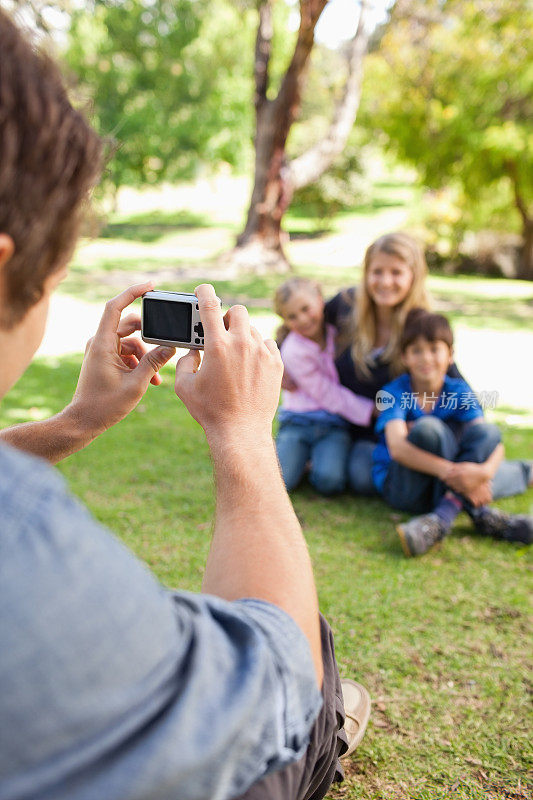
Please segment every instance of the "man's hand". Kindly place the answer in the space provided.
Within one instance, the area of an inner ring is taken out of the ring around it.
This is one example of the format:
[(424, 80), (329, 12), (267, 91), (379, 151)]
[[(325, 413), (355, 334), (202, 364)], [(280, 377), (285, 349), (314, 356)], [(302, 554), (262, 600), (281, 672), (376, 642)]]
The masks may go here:
[(242, 306), (233, 306), (223, 318), (213, 287), (204, 283), (196, 289), (200, 314), (205, 334), (205, 349), (202, 363), (198, 351), (192, 351), (177, 363), (175, 392), (183, 401), (191, 414), (204, 429), (210, 442), (221, 434), (228, 442), (235, 434), (244, 441), (249, 436), (253, 442), (259, 434), (271, 436), (272, 423), (278, 405), (283, 367), (278, 348), (272, 340), (263, 341), (258, 331), (251, 326), (247, 310)]
[(136, 299), (154, 287), (150, 282), (130, 287), (107, 303), (95, 336), (88, 342), (76, 390), (69, 408), (80, 424), (94, 436), (122, 420), (139, 403), (150, 383), (157, 385), (162, 382), (158, 372), (175, 353), (175, 348), (159, 346), (150, 350), (145, 343), (131, 335), (141, 327), (140, 314), (132, 313), (121, 320), (121, 312)]

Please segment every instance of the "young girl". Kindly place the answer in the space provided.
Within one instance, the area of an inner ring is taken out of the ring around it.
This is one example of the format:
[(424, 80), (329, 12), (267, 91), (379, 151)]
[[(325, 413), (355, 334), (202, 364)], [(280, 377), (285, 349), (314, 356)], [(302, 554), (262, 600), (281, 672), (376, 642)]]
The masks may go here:
[(334, 361), (335, 327), (325, 324), (323, 296), (317, 283), (307, 278), (296, 277), (288, 280), (279, 287), (275, 295), (274, 304), (276, 312), (284, 321), (277, 334), (285, 367), (296, 387), (285, 391), (279, 416), (279, 430), (277, 438), (278, 455), (287, 489), (292, 490), (300, 481), (309, 460), (311, 464), (309, 479), (316, 490), (325, 495), (341, 492), (345, 488), (347, 459), (351, 445), (349, 424), (368, 426), (371, 420), (374, 404), (372, 399), (359, 397), (340, 384)]

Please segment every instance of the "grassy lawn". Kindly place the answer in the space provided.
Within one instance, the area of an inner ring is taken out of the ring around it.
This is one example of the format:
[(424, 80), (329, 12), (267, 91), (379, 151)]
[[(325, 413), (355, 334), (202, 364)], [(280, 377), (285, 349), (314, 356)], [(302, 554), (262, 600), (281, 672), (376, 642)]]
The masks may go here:
[[(531, 798), (526, 771), (531, 762), (529, 693), (531, 689), (531, 629), (527, 603), (531, 588), (531, 561), (528, 549), (476, 537), (463, 517), (441, 549), (415, 561), (404, 559), (393, 525), (400, 518), (378, 501), (346, 496), (325, 500), (304, 487), (292, 497), (308, 541), (316, 571), (321, 607), (333, 626), (342, 674), (360, 679), (369, 689), (374, 702), (367, 735), (346, 766), (347, 779), (329, 798), (403, 800)], [(213, 507), (211, 467), (203, 434), (173, 393), (171, 369), (165, 369), (163, 386), (151, 387), (144, 401), (130, 417), (59, 467), (74, 492), (148, 564), (166, 585), (198, 591), (209, 542)], [(0, 406), (1, 426), (54, 413), (69, 400), (76, 382), (80, 358), (72, 357), (61, 360), (35, 363)], [(504, 431), (509, 456), (532, 454), (533, 426)], [(533, 513), (533, 492), (498, 503), (504, 509)]]

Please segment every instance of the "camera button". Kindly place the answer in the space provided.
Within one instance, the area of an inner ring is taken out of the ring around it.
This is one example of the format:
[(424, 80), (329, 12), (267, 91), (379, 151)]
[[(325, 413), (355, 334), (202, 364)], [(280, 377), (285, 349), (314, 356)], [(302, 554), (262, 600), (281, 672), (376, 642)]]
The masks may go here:
[(204, 333), (203, 326), (201, 322), (199, 322), (195, 324), (194, 329), (195, 333), (200, 337), (204, 338)]
[(200, 344), (201, 342), (200, 338), (196, 338), (195, 341), (196, 344)]

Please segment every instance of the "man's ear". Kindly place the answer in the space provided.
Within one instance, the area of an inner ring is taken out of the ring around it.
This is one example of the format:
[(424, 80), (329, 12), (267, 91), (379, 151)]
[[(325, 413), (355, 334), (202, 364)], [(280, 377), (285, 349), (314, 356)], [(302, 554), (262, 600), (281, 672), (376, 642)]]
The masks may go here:
[(450, 354), (449, 363), (450, 365), (454, 363), (454, 350), (453, 346), (450, 346)]
[(4, 275), (3, 268), (13, 256), (15, 249), (13, 239), (7, 234), (0, 232), (0, 298), (3, 294), (4, 286)]
[(11, 259), (13, 255), (15, 250), (14, 243), (12, 237), (5, 233), (0, 233), (0, 271), (7, 262)]
[(4, 266), (12, 257), (15, 249), (13, 239), (9, 235), (4, 233), (0, 233), (0, 268)]

